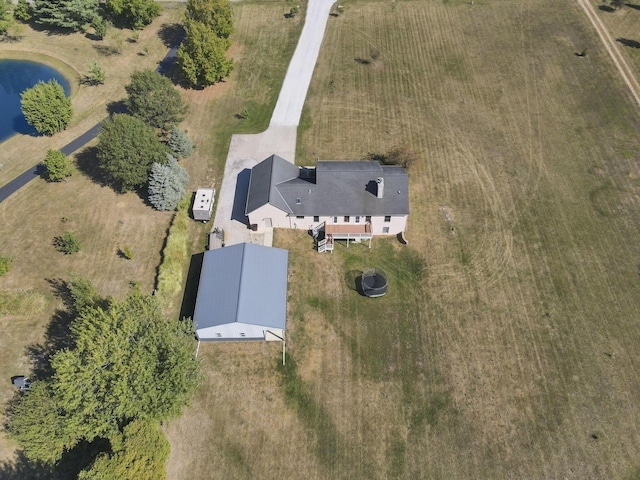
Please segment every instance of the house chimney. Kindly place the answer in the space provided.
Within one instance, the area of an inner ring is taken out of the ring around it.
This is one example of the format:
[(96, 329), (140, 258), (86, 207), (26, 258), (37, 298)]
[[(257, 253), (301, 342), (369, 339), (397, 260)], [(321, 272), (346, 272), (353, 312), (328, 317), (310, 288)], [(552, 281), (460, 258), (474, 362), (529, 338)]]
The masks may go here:
[(376, 197), (379, 198), (383, 198), (384, 188), (384, 181), (382, 177), (380, 177), (376, 179), (377, 189)]

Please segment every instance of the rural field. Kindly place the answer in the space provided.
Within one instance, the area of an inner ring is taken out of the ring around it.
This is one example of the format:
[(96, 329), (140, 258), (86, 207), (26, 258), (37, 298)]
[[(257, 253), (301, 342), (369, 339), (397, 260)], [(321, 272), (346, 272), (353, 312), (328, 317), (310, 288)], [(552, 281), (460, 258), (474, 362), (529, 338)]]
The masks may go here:
[[(119, 194), (102, 184), (96, 168), (94, 152), (91, 145), (74, 155), (79, 170), (66, 182), (50, 184), (38, 178), (0, 204), (0, 255), (13, 258), (11, 271), (0, 279), (0, 325), (3, 335), (0, 345), (0, 405), (4, 405), (14, 392), (9, 377), (28, 372), (31, 362), (27, 348), (46, 340), (50, 320), (63, 305), (57, 294), (63, 282), (76, 272), (90, 279), (102, 294), (123, 297), (132, 281), (139, 282), (144, 292), (153, 290), (165, 240), (172, 217), (172, 213), (155, 211), (136, 193)], [(236, 4), (234, 10), (237, 31), (230, 53), (236, 61), (236, 69), (226, 81), (202, 90), (186, 90), (178, 87), (190, 108), (190, 116), (181, 124), (197, 146), (194, 154), (182, 162), (190, 173), (192, 189), (212, 185), (219, 189), (231, 132), (257, 132), (266, 128), (302, 24), (302, 18), (286, 19), (283, 15), (291, 6), (280, 1)], [(163, 3), (162, 15), (141, 33), (137, 42), (126, 41), (131, 31), (113, 31), (123, 39), (123, 54), (102, 56), (96, 46), (109, 45), (110, 37), (104, 42), (97, 42), (82, 34), (52, 35), (23, 26), (19, 43), (0, 43), (0, 58), (32, 58), (51, 64), (72, 78), (78, 79), (90, 61), (96, 60), (107, 69), (107, 83), (95, 88), (76, 83), (73, 95), (74, 119), (69, 129), (53, 137), (15, 136), (2, 143), (0, 153), (0, 186), (42, 160), (47, 149), (61, 147), (107, 116), (107, 104), (124, 99), (124, 87), (134, 69), (155, 68), (168, 49), (167, 44), (184, 12), (184, 5)], [(0, 434), (0, 476), (12, 474), (9, 478), (23, 479), (12, 459), (16, 445)], [(76, 232), (82, 246), (81, 252), (64, 256), (52, 246), (53, 237), (66, 231)], [(204, 249), (206, 233), (211, 226), (190, 222), (188, 251), (200, 252)], [(132, 260), (123, 259), (117, 251), (127, 245), (135, 255)], [(172, 302), (174, 309), (166, 314), (177, 317), (182, 298)], [(246, 106), (250, 114), (248, 119), (237, 118)], [(190, 265), (185, 264), (183, 274), (185, 278)], [(146, 55), (138, 55), (147, 46)]]
[(640, 23), (640, 5), (629, 2), (625, 2), (622, 8), (617, 10), (613, 9), (606, 3), (596, 0), (589, 0), (598, 16), (606, 26), (625, 58), (636, 75), (637, 79), (640, 75), (640, 33), (637, 28)]
[[(416, 150), (421, 160), (410, 169), (411, 213), (407, 247), (392, 240), (375, 239), (371, 251), (363, 246), (338, 247), (334, 255), (314, 253), (311, 238), (300, 232), (276, 231), (275, 244), (290, 250), (287, 367), (281, 367), (280, 344), (201, 345), (207, 379), (183, 417), (165, 426), (172, 445), (168, 479), (301, 478), (553, 478), (632, 479), (640, 477), (640, 364), (635, 353), (639, 350), (640, 256), (638, 249), (640, 174), (640, 118), (635, 105), (579, 5), (544, 1), (482, 0), (476, 2), (431, 0), (394, 2), (346, 1), (342, 15), (331, 16), (299, 130), (297, 164), (311, 164), (317, 159), (356, 159), (400, 145)], [(353, 276), (368, 266), (382, 267), (390, 276), (390, 291), (383, 299), (363, 299), (353, 289)], [(583, 59), (574, 54), (586, 47), (590, 54)]]

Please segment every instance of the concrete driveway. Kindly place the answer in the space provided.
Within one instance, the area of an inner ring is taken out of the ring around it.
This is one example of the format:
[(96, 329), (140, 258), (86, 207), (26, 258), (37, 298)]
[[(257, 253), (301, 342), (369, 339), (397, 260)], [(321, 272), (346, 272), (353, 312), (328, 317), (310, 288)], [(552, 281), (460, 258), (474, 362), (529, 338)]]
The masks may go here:
[(324, 34), (331, 7), (336, 0), (309, 0), (305, 22), (299, 41), (291, 61), (268, 129), (264, 133), (248, 135), (233, 135), (231, 141), (222, 183), (219, 190), (215, 215), (212, 229), (224, 229), (226, 245), (230, 245), (245, 242), (257, 243), (272, 246), (272, 229), (266, 229), (256, 232), (250, 231), (247, 219), (244, 214), (250, 169), (273, 153), (294, 163), (295, 156), (297, 128)]

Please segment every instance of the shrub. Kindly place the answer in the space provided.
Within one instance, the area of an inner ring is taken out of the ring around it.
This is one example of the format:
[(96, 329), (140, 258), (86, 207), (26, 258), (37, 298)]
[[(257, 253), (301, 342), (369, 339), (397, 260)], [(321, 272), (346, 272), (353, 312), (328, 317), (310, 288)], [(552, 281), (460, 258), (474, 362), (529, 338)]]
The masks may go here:
[(0, 276), (2, 276), (8, 273), (10, 269), (12, 260), (10, 257), (0, 256)]
[(47, 83), (40, 81), (33, 87), (21, 93), (21, 109), (28, 123), (34, 127), (38, 132), (50, 136), (65, 129), (69, 124), (73, 115), (73, 111), (70, 99), (66, 97), (64, 90), (56, 80), (52, 79)]
[(188, 157), (193, 153), (194, 145), (185, 132), (176, 126), (172, 126), (170, 137), (167, 144), (170, 149), (176, 157), (180, 158), (184, 158)]
[(88, 66), (87, 72), (83, 78), (83, 83), (90, 85), (101, 85), (105, 83), (106, 77), (106, 70), (95, 61)]
[(58, 182), (72, 175), (73, 171), (72, 161), (63, 153), (59, 150), (49, 149), (43, 161), (44, 166), (46, 167), (48, 180), (54, 182)]
[(124, 246), (121, 250), (122, 255), (125, 259), (130, 260), (134, 258), (134, 254), (132, 250), (131, 250), (129, 246)]
[(14, 18), (20, 21), (24, 22), (28, 22), (32, 18), (33, 14), (31, 6), (26, 0), (18, 0), (13, 12)]
[(59, 251), (65, 254), (71, 254), (80, 251), (81, 246), (79, 241), (77, 237), (74, 233), (66, 232), (62, 234), (64, 235), (54, 237), (53, 243), (55, 248)]
[(92, 24), (96, 36), (99, 40), (103, 40), (106, 36), (108, 31), (112, 24), (107, 20), (99, 16), (96, 16), (93, 21)]

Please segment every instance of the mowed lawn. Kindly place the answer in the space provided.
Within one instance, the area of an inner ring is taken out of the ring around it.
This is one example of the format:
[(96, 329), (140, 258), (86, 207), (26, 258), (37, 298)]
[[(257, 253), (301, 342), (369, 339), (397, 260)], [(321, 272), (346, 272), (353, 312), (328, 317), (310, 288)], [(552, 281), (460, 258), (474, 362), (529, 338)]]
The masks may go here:
[[(640, 116), (580, 7), (544, 1), (430, 1), (412, 2), (348, 2), (341, 16), (331, 17), (310, 91), (299, 136), (297, 163), (308, 164), (317, 159), (355, 159), (402, 144), (418, 151), (421, 161), (410, 170), (411, 208), (407, 247), (390, 240), (375, 239), (371, 251), (364, 246), (338, 247), (334, 255), (314, 253), (310, 237), (300, 232), (276, 232), (276, 245), (290, 250), (287, 369), (280, 368), (280, 344), (209, 344), (200, 346), (208, 378), (184, 416), (166, 427), (173, 447), (167, 474), (171, 479), (254, 478), (634, 478), (640, 471), (640, 365), (639, 361), (640, 255), (638, 251)], [(354, 274), (370, 265), (384, 268), (390, 276), (390, 291), (383, 299), (363, 299), (353, 289)], [(578, 48), (589, 48), (587, 59), (574, 56)]]

